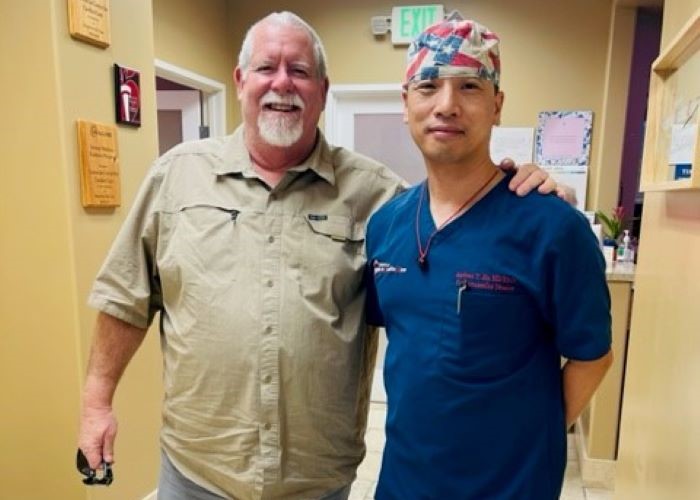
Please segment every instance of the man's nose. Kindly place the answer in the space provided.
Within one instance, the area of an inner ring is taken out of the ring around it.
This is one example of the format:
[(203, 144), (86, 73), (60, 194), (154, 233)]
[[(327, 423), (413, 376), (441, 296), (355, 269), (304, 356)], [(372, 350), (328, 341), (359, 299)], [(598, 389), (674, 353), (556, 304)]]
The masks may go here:
[(447, 84), (442, 86), (438, 91), (436, 97), (436, 103), (434, 111), (436, 115), (443, 116), (457, 116), (459, 112), (459, 107), (457, 91), (451, 85)]
[(293, 92), (294, 86), (293, 81), (289, 73), (286, 68), (280, 66), (277, 70), (273, 77), (271, 88), (279, 94), (284, 94)]

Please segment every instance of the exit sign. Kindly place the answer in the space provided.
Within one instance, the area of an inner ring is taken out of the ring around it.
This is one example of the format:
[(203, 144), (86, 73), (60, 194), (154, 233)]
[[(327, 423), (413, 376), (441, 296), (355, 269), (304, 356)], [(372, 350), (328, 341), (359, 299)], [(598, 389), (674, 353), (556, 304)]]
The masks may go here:
[(408, 44), (425, 29), (431, 25), (444, 19), (444, 5), (415, 5), (413, 6), (401, 6), (392, 8), (392, 18), (391, 23), (392, 43), (395, 45), (404, 44)]

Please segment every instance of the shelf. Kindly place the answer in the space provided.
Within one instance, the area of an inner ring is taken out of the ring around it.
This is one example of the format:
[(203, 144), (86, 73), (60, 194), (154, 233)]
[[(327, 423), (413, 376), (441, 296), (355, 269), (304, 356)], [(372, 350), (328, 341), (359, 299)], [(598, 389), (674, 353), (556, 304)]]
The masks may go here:
[(678, 35), (652, 65), (649, 108), (644, 150), (640, 187), (644, 191), (700, 190), (700, 138), (699, 134), (700, 112), (700, 9), (698, 9)]

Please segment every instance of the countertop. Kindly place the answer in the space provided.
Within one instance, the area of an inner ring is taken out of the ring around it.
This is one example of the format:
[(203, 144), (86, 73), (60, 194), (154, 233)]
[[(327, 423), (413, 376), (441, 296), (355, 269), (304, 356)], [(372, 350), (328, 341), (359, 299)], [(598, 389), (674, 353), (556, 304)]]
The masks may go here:
[(620, 262), (614, 262), (606, 268), (606, 279), (609, 281), (634, 282), (635, 268), (636, 267), (634, 263)]

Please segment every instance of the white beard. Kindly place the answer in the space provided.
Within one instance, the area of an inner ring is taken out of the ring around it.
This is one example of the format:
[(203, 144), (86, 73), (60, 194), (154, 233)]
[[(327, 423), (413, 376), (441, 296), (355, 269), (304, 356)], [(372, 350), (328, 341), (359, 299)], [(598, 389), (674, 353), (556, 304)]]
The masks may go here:
[(280, 147), (287, 147), (292, 145), (299, 140), (303, 132), (303, 120), (290, 117), (280, 116), (269, 116), (268, 113), (264, 112), (258, 116), (258, 128), (261, 138), (270, 145)]
[[(261, 138), (270, 145), (280, 147), (288, 147), (294, 144), (300, 139), (303, 132), (303, 119), (294, 114), (287, 115), (263, 110), (258, 117), (257, 125)], [(293, 104), (299, 107), (303, 111), (304, 104), (297, 94), (289, 96), (280, 96), (269, 90), (261, 99), (262, 104), (276, 103), (289, 104)]]

